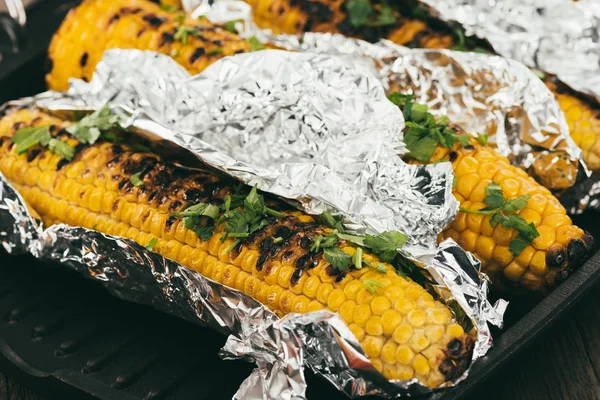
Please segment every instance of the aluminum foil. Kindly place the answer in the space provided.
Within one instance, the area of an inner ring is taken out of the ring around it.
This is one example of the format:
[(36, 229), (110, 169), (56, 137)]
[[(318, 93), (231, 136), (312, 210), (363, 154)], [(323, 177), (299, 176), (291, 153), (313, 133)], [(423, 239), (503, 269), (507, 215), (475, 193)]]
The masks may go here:
[[(565, 118), (553, 94), (533, 72), (517, 61), (492, 55), (445, 50), (409, 49), (386, 40), (373, 44), (336, 34), (310, 33), (299, 35), (274, 35), (268, 30), (261, 30), (252, 23), (252, 12), (243, 1), (235, 0), (189, 0), (184, 4), (194, 16), (203, 15), (217, 23), (235, 19), (244, 20), (242, 36), (254, 36), (288, 50), (315, 52), (348, 57), (355, 62), (370, 62), (379, 72), (379, 79), (386, 89), (415, 94), (417, 101), (428, 104), (434, 115), (447, 115), (452, 123), (472, 134), (489, 137), (489, 143), (514, 164), (525, 168), (535, 179), (561, 197), (563, 204), (573, 213), (583, 210), (588, 204), (581, 194), (588, 192), (590, 171), (586, 168), (581, 151), (571, 139)], [(227, 15), (227, 9), (236, 9), (235, 15)]]
[[(367, 64), (357, 69), (345, 59), (320, 54), (267, 51), (225, 58), (193, 78), (170, 58), (150, 52), (113, 50), (106, 53), (90, 83), (74, 81), (68, 94), (49, 92), (7, 106), (38, 106), (54, 112), (100, 108), (108, 99), (111, 109), (123, 117), (123, 124), (150, 138), (180, 146), (207, 164), (258, 188), (281, 196), (314, 214), (326, 209), (344, 215), (357, 231), (379, 232), (386, 229), (399, 229), (411, 235), (409, 250), (433, 280), (432, 290), (442, 301), (459, 306), (475, 327), (476, 343), (473, 360), (484, 354), (492, 343), (487, 324), (501, 325), (506, 302), (500, 301), (493, 305), (486, 300), (487, 282), (478, 262), (450, 240), (436, 248), (429, 245), (450, 217), (454, 216), (456, 204), (450, 193), (451, 172), (447, 163), (430, 166), (406, 166), (397, 156), (402, 153), (402, 115), (385, 98), (384, 91)], [(405, 394), (421, 394), (431, 391), (415, 381), (389, 383), (373, 369), (350, 331), (335, 314), (323, 312), (277, 318), (267, 309), (241, 292), (227, 288), (127, 240), (81, 228), (56, 225), (43, 230), (28, 214), (21, 198), (0, 175), (0, 240), (8, 251), (33, 253), (36, 257), (61, 261), (88, 277), (102, 281), (111, 292), (124, 299), (150, 304), (160, 309), (231, 334), (222, 354), (254, 360), (259, 366), (238, 391), (238, 398), (305, 398), (305, 385), (302, 366), (308, 365), (350, 396), (377, 394), (390, 397)], [(417, 218), (423, 226), (414, 233), (409, 229)]]
[(466, 30), (467, 35), (474, 35), (488, 40), (500, 55), (517, 60), (527, 65), (556, 75), (564, 82), (576, 90), (594, 96), (600, 100), (600, 2), (593, 0), (570, 1), (566, 0), (496, 0), (492, 1), (470, 0), (420, 0), (437, 12), (438, 16), (443, 20), (460, 23)]

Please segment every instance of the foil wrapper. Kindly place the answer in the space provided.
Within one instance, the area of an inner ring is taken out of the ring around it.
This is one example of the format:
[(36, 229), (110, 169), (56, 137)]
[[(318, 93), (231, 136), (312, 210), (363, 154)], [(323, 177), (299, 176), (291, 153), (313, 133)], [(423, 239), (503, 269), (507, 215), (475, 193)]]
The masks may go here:
[(499, 0), (491, 1), (469, 0), (420, 0), (425, 4), (432, 8), (442, 20), (460, 23), (465, 29), (467, 35), (475, 35), (489, 41), (499, 55), (517, 60), (531, 67), (557, 75), (560, 79), (575, 90), (591, 95), (600, 100), (600, 3), (595, 0), (567, 1), (559, 0)]
[[(68, 93), (47, 92), (6, 106), (38, 106), (55, 113), (97, 109), (107, 103), (123, 120), (122, 124), (163, 145), (168, 143), (182, 152), (181, 160), (193, 157), (208, 166), (281, 197), (312, 214), (327, 210), (343, 215), (355, 231), (376, 233), (389, 229), (402, 230), (411, 237), (407, 249), (433, 281), (431, 289), (441, 301), (458, 308), (471, 320), (476, 338), (473, 360), (483, 355), (491, 345), (488, 323), (500, 326), (507, 302), (489, 303), (486, 297), (487, 281), (478, 262), (449, 239), (436, 248), (435, 236), (456, 213), (456, 203), (451, 194), (451, 168), (446, 162), (431, 166), (406, 166), (397, 155), (402, 154), (403, 115), (385, 99), (384, 90), (368, 64), (356, 67), (354, 62), (325, 54), (266, 51), (224, 58), (193, 78), (170, 58), (153, 53), (130, 50), (112, 50), (106, 53), (90, 83), (74, 81)], [(130, 241), (79, 227), (55, 225), (44, 230), (29, 214), (19, 194), (0, 175), (0, 241), (11, 253), (28, 252), (39, 258), (57, 260), (79, 271), (84, 276), (101, 281), (112, 293), (124, 299), (152, 305), (167, 312), (231, 334), (222, 352), (223, 356), (255, 360), (258, 369), (241, 385), (237, 398), (305, 398), (304, 365), (308, 365), (350, 396), (373, 394), (390, 397), (431, 392), (416, 381), (389, 382), (373, 368), (350, 331), (335, 313), (321, 312), (287, 316), (281, 319), (250, 297), (163, 258)]]
[[(557, 194), (570, 212), (575, 213), (584, 210), (590, 201), (584, 195), (589, 192), (591, 174), (585, 165), (581, 151), (571, 139), (565, 117), (552, 93), (535, 74), (524, 65), (514, 60), (492, 55), (445, 50), (409, 49), (386, 40), (373, 44), (336, 34), (306, 33), (299, 35), (274, 35), (268, 30), (261, 30), (252, 23), (252, 10), (244, 7), (245, 2), (237, 0), (220, 0), (213, 2), (202, 0), (188, 0), (185, 5), (193, 15), (215, 16), (215, 23), (236, 19), (244, 20), (242, 36), (254, 36), (288, 50), (314, 52), (347, 57), (357, 63), (370, 63), (386, 89), (414, 94), (417, 101), (427, 104), (434, 115), (447, 115), (452, 123), (473, 135), (489, 137), (489, 143), (514, 164), (525, 168), (534, 178)], [(237, 9), (236, 15), (227, 16), (227, 8)]]

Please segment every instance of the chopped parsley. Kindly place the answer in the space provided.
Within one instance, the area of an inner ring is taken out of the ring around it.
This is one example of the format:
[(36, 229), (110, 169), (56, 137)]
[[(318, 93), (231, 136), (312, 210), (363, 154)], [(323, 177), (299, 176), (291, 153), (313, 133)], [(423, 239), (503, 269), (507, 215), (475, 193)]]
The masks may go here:
[(384, 288), (386, 287), (385, 285), (373, 280), (365, 280), (363, 283), (363, 285), (370, 293), (375, 294), (376, 292), (376, 287), (380, 288)]
[(208, 55), (212, 55), (223, 54), (223, 48), (214, 48), (216, 49), (209, 50)]
[(489, 224), (494, 229), (499, 223), (504, 227), (510, 229), (514, 229), (518, 232), (518, 236), (511, 242), (509, 248), (513, 255), (517, 256), (540, 235), (533, 223), (528, 223), (519, 215), (516, 212), (525, 208), (531, 195), (523, 195), (511, 200), (506, 199), (500, 186), (496, 183), (492, 182), (485, 188), (486, 197), (483, 202), (489, 206), (476, 210), (468, 209), (460, 207), (460, 211), (467, 213), (490, 216)]
[(253, 36), (249, 38), (248, 41), (251, 46), (251, 50), (252, 52), (262, 50), (266, 49), (265, 48), (264, 44), (260, 42), (256, 36)]
[(150, 240), (150, 242), (145, 246), (144, 246), (147, 250), (152, 251), (153, 251), (155, 247), (158, 242), (158, 239), (155, 237)]
[(181, 24), (185, 21), (186, 17), (185, 13), (181, 12), (175, 18), (175, 22)]
[(237, 34), (238, 32), (237, 27), (236, 29), (236, 24), (240, 22), (240, 20), (233, 20), (225, 23), (223, 27), (224, 27), (224, 29), (232, 33)]
[(48, 147), (51, 152), (58, 155), (67, 160), (72, 160), (75, 154), (75, 150), (72, 146), (65, 142), (55, 138), (52, 138), (48, 143)]
[(51, 140), (50, 127), (48, 126), (38, 126), (19, 129), (12, 138), (12, 143), (16, 144), (17, 155), (23, 154), (36, 145), (47, 146)]
[(173, 5), (160, 4), (160, 8), (164, 11), (172, 13), (178, 10), (178, 7)]
[(100, 109), (84, 117), (75, 124), (66, 129), (70, 134), (84, 144), (94, 144), (100, 137), (102, 134), (109, 133), (108, 131), (119, 127), (119, 117), (111, 111), (107, 104)]
[(70, 160), (75, 156), (75, 149), (67, 143), (51, 136), (49, 126), (37, 126), (35, 127), (31, 127), (19, 129), (12, 138), (12, 143), (16, 144), (17, 153), (20, 155), (25, 153), (33, 147), (37, 145), (48, 148), (51, 152), (60, 156), (65, 159)]
[(197, 28), (182, 25), (178, 27), (174, 36), (174, 39), (180, 41), (183, 45), (187, 44), (188, 39), (189, 35), (200, 36), (200, 33)]
[(324, 249), (324, 254), (326, 261), (330, 263), (333, 267), (340, 271), (348, 271), (351, 265), (352, 261), (352, 256), (351, 256), (337, 247), (329, 247)]
[(379, 9), (375, 10), (369, 0), (351, 0), (347, 2), (347, 8), (349, 20), (353, 27), (358, 28), (365, 26), (375, 27), (388, 26), (396, 23), (396, 17), (393, 9), (384, 0), (382, 5)]
[[(185, 227), (193, 231), (204, 241), (209, 240), (212, 236), (215, 221), (219, 218), (219, 208), (218, 206), (206, 203), (199, 203), (192, 206), (181, 212), (176, 212), (169, 215), (172, 217), (183, 217), (183, 222)], [(213, 223), (203, 225), (201, 217), (208, 217)]]
[(343, 218), (339, 216), (338, 217), (334, 216), (328, 212), (324, 210), (319, 216), (320, 222), (324, 224), (326, 226), (332, 229), (336, 229), (339, 232), (345, 232), (345, 230), (342, 221)]
[(387, 97), (402, 109), (406, 123), (406, 128), (404, 134), (404, 141), (409, 151), (408, 155), (417, 160), (423, 162), (429, 161), (438, 145), (450, 148), (458, 141), (462, 147), (469, 146), (470, 139), (467, 134), (457, 134), (455, 130), (450, 127), (447, 117), (441, 117), (436, 119), (428, 110), (428, 105), (414, 102), (412, 95), (404, 95), (394, 92)]
[(130, 182), (136, 187), (140, 187), (144, 186), (144, 183), (141, 178), (141, 172), (140, 172), (133, 174), (130, 178)]
[(487, 145), (489, 137), (489, 135), (485, 134), (486, 135), (481, 134), (475, 137), (475, 138), (480, 144), (484, 146)]

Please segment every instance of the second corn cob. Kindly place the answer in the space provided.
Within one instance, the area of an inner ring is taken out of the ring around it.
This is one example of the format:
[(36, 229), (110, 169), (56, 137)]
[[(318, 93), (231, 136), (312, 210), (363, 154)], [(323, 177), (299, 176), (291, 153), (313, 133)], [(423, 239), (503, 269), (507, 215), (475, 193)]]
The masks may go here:
[[(416, 283), (397, 274), (393, 267), (365, 251), (360, 259), (367, 263), (362, 269), (350, 268), (344, 272), (331, 265), (316, 244), (319, 236), (330, 234), (330, 229), (318, 224), (309, 216), (293, 211), (281, 212), (283, 204), (274, 200), (269, 203), (282, 216), (267, 218), (261, 228), (243, 239), (227, 238), (221, 241), (222, 225), (214, 225), (214, 235), (203, 238), (209, 217), (200, 217), (193, 228), (181, 217), (172, 215), (188, 209), (190, 205), (206, 204), (215, 209), (227, 202), (227, 196), (233, 192), (233, 182), (210, 173), (191, 172), (166, 163), (156, 154), (137, 151), (125, 144), (116, 144), (101, 138), (94, 144), (81, 144), (64, 130), (72, 123), (52, 117), (37, 110), (12, 110), (0, 120), (0, 171), (40, 215), (45, 224), (65, 223), (131, 239), (216, 281), (252, 296), (279, 315), (295, 312), (301, 313), (323, 309), (338, 313), (354, 334), (374, 366), (389, 379), (417, 379), (432, 388), (459, 377), (469, 364), (474, 341), (454, 319), (452, 312)], [(65, 145), (77, 149), (70, 161), (38, 144), (24, 146), (16, 140), (24, 135), (24, 128), (39, 129)], [(350, 255), (358, 251), (356, 245), (337, 239), (329, 248)]]

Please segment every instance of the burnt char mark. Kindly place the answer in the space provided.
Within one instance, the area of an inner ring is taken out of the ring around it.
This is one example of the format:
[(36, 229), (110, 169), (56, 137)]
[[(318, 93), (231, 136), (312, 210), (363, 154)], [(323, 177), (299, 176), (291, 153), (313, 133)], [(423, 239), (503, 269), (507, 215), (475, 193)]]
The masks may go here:
[(15, 122), (12, 127), (14, 131), (15, 130), (16, 131), (22, 128), (23, 126), (24, 128), (24, 123), (22, 122)]
[(123, 14), (136, 14), (142, 11), (142, 9), (138, 7), (124, 7), (120, 9), (120, 13)]
[(85, 52), (81, 55), (79, 63), (82, 68), (86, 66), (87, 64), (88, 58), (88, 54), (89, 53)]
[(290, 228), (284, 225), (277, 228), (274, 235), (276, 236), (274, 237), (280, 237), (285, 240), (286, 240), (293, 235), (293, 233)]
[(290, 282), (292, 286), (295, 286), (299, 281), (303, 273), (303, 270), (301, 269), (296, 269), (293, 273), (290, 279)]
[(307, 14), (316, 19), (317, 21), (324, 22), (331, 20), (333, 13), (331, 9), (324, 4), (316, 1), (308, 1), (305, 6)]
[(312, 244), (312, 240), (311, 238), (307, 236), (302, 236), (299, 242), (300, 247), (305, 250), (308, 250)]
[(261, 254), (258, 258), (256, 264), (256, 268), (258, 272), (262, 271), (266, 262), (268, 258), (269, 257), (265, 254)]
[(169, 211), (174, 212), (178, 210), (183, 204), (183, 203), (178, 200), (174, 200), (169, 206)]
[(141, 219), (141, 223), (144, 224), (147, 220), (151, 214), (151, 212), (152, 211), (148, 210), (142, 215)]
[(266, 254), (272, 247), (274, 243), (274, 242), (273, 238), (268, 236), (260, 242), (259, 249), (261, 253), (265, 253)]
[(165, 230), (166, 232), (170, 232), (173, 225), (177, 220), (177, 218), (175, 217), (170, 216), (165, 222)]
[(151, 202), (154, 200), (159, 193), (159, 191), (156, 191), (152, 192), (149, 196), (148, 201)]
[(63, 168), (70, 163), (70, 161), (64, 158), (58, 162), (56, 167), (56, 171), (60, 171)]
[(120, 19), (121, 15), (118, 13), (116, 13), (112, 15), (108, 22), (108, 24), (109, 26), (113, 24), (115, 22)]
[(295, 268), (300, 269), (304, 269), (308, 266), (311, 261), (311, 256), (308, 254), (304, 254), (296, 259), (295, 266)]
[(124, 179), (119, 182), (117, 187), (118, 187), (119, 190), (123, 190), (126, 189), (127, 185), (131, 183), (130, 182), (129, 179)]
[(196, 188), (193, 188), (186, 190), (183, 195), (183, 198), (185, 202), (196, 204), (200, 202), (204, 199), (203, 192), (200, 190)]
[(237, 50), (236, 51), (235, 49), (234, 54), (240, 54), (245, 52), (245, 50), (243, 49), (239, 49)]
[(458, 157), (458, 153), (455, 151), (451, 151), (449, 154), (449, 160), (450, 162), (454, 162), (457, 158)]
[(112, 145), (110, 148), (111, 153), (117, 156), (123, 153), (123, 151), (124, 151), (122, 147), (118, 145)]
[(147, 22), (153, 27), (156, 28), (162, 25), (166, 20), (157, 16), (154, 14), (150, 13), (143, 16), (142, 19)]
[(279, 252), (282, 248), (284, 244), (284, 242), (281, 242), (276, 244), (271, 248), (270, 253), (271, 258), (272, 258), (276, 257)]
[(335, 280), (336, 283), (338, 283), (340, 282), (346, 277), (347, 273), (348, 272), (342, 272), (338, 274)]
[(196, 48), (193, 53), (190, 57), (189, 62), (192, 64), (206, 53), (204, 48)]
[(163, 32), (161, 36), (161, 40), (159, 46), (161, 47), (168, 43), (171, 43), (175, 41), (174, 34), (173, 34), (169, 32)]
[[(27, 158), (26, 156), (27, 162), (32, 162), (42, 151), (42, 150), (38, 148), (34, 148), (27, 153)], [(0, 145), (2, 144), (0, 141)]]
[(332, 265), (328, 265), (326, 268), (325, 272), (330, 276), (336, 276), (338, 275), (340, 271), (333, 266)]
[(420, 31), (413, 37), (413, 39), (412, 40), (404, 44), (407, 47), (420, 47), (420, 44), (421, 40), (428, 36), (430, 33), (428, 29), (424, 29)]
[(546, 262), (549, 267), (560, 267), (565, 261), (567, 256), (565, 247), (561, 245), (557, 245), (551, 247), (546, 253)]
[(142, 36), (145, 33), (146, 29), (147, 28), (144, 28), (140, 30), (137, 32), (136, 38), (137, 36), (138, 38)]

